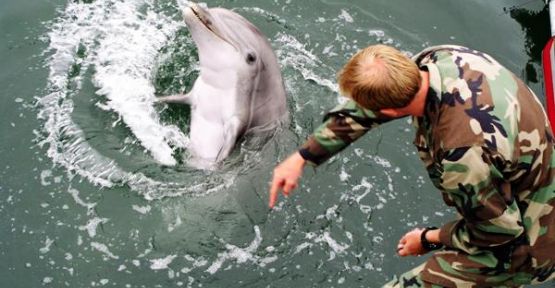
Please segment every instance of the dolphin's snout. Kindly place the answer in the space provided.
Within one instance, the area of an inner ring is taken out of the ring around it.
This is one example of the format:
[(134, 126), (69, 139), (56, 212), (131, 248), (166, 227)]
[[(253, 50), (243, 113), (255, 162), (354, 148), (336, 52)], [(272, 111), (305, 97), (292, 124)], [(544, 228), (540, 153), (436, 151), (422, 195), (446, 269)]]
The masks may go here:
[(206, 4), (202, 3), (200, 4), (193, 2), (189, 2), (187, 3), (187, 7), (183, 13), (183, 18), (186, 19), (189, 17), (194, 17), (198, 19), (206, 25), (208, 21), (207, 20), (207, 15), (208, 13)]
[(207, 4), (203, 2), (199, 3), (193, 2), (195, 1), (186, 1), (185, 5), (188, 7), (195, 6), (196, 6), (206, 9), (208, 8), (208, 5)]
[(208, 6), (204, 3), (189, 2), (187, 6), (188, 9), (192, 10), (195, 14), (199, 15), (203, 15), (207, 13)]

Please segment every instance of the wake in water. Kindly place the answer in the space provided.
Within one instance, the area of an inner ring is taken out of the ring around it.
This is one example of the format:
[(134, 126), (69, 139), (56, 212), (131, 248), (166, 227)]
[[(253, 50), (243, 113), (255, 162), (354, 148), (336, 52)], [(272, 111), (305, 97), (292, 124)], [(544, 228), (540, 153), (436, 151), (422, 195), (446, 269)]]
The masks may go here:
[[(150, 199), (187, 194), (195, 195), (209, 193), (231, 185), (236, 175), (249, 167), (234, 167), (208, 176), (203, 172), (186, 170), (180, 164), (189, 139), (175, 122), (184, 122), (182, 118), (177, 121), (165, 121), (164, 116), (170, 115), (159, 105), (155, 105), (155, 88), (172, 89), (159, 83), (158, 69), (168, 66), (176, 57), (169, 48), (180, 40), (181, 56), (188, 58), (187, 67), (176, 65), (166, 73), (168, 78), (182, 79), (169, 85), (180, 86), (197, 71), (194, 45), (187, 34), (181, 16), (181, 9), (188, 3), (162, 3), (152, 0), (135, 0), (122, 2), (113, 0), (98, 0), (91, 3), (70, 2), (60, 16), (52, 25), (49, 33), (48, 64), (50, 70), (46, 95), (39, 99), (39, 118), (44, 121), (44, 127), (39, 139), (40, 144), (47, 148), (47, 154), (54, 162), (100, 186), (127, 185)], [(291, 35), (280, 32), (273, 41), (281, 65), (301, 73), (302, 77), (334, 91), (338, 90), (333, 83), (315, 72), (323, 64)], [(292, 82), (295, 78), (285, 77), (290, 101), (297, 102)], [(269, 18), (276, 18), (259, 8), (241, 8), (246, 12)], [(124, 127), (122, 135), (105, 134), (115, 127)], [(99, 124), (108, 120), (98, 118), (99, 113), (105, 113), (111, 123), (103, 126)], [(296, 133), (303, 133), (302, 129), (297, 124)], [(171, 170), (159, 164), (177, 167)], [(154, 160), (144, 159), (149, 154)], [(133, 163), (145, 163), (138, 167)], [(90, 112), (90, 117), (82, 115)]]

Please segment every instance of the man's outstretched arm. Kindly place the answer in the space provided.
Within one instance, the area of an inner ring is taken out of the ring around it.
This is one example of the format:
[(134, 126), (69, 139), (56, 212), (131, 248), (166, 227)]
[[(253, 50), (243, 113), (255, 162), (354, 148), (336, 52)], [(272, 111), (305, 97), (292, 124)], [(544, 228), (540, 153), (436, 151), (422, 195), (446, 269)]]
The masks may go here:
[(280, 189), (286, 197), (298, 186), (299, 179), (307, 162), (315, 165), (319, 165), (338, 153), (371, 129), (382, 123), (392, 120), (367, 109), (362, 108), (353, 101), (350, 100), (345, 103), (338, 106), (329, 112), (324, 119), (324, 123), (320, 125), (302, 146), (299, 151), (294, 153), (275, 168), (274, 174), (270, 188), (270, 196), (269, 205), (271, 209), (274, 206), (279, 194)]

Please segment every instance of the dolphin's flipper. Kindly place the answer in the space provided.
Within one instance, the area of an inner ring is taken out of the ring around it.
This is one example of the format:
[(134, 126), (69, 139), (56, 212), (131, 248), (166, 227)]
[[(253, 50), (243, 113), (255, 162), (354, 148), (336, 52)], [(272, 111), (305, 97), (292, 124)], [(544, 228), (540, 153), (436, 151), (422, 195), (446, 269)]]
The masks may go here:
[(170, 96), (166, 96), (157, 98), (156, 102), (170, 103), (179, 104), (191, 104), (191, 100), (190, 97), (191, 93), (186, 93), (188, 94), (175, 94)]
[(243, 122), (237, 117), (232, 117), (229, 121), (224, 124), (224, 138), (223, 145), (220, 150), (217, 157), (216, 162), (219, 162), (226, 158), (231, 152), (235, 145), (239, 137), (244, 131), (245, 126)]

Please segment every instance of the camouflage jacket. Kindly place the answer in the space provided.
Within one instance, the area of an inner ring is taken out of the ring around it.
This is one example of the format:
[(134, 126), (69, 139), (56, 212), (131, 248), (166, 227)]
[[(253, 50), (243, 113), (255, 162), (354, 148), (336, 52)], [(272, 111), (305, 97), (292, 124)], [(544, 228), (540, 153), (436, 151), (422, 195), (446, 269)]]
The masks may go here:
[[(447, 205), (455, 206), (462, 219), (445, 224), (441, 229), (440, 240), (449, 249), (455, 249), (469, 255), (476, 255), (486, 250), (497, 250), (511, 267), (500, 268), (515, 271), (533, 269), (536, 278), (552, 272), (555, 264), (555, 197), (553, 140), (549, 124), (543, 109), (533, 93), (522, 81), (487, 54), (459, 46), (437, 46), (426, 49), (413, 58), (421, 69), (429, 71), (430, 83), (424, 116), (412, 119), (416, 129), (415, 144), (433, 183), (440, 190)], [(300, 150), (301, 155), (310, 162), (318, 165), (340, 151), (374, 127), (392, 119), (373, 111), (362, 108), (351, 100), (330, 111), (325, 117), (324, 123), (317, 128)]]

